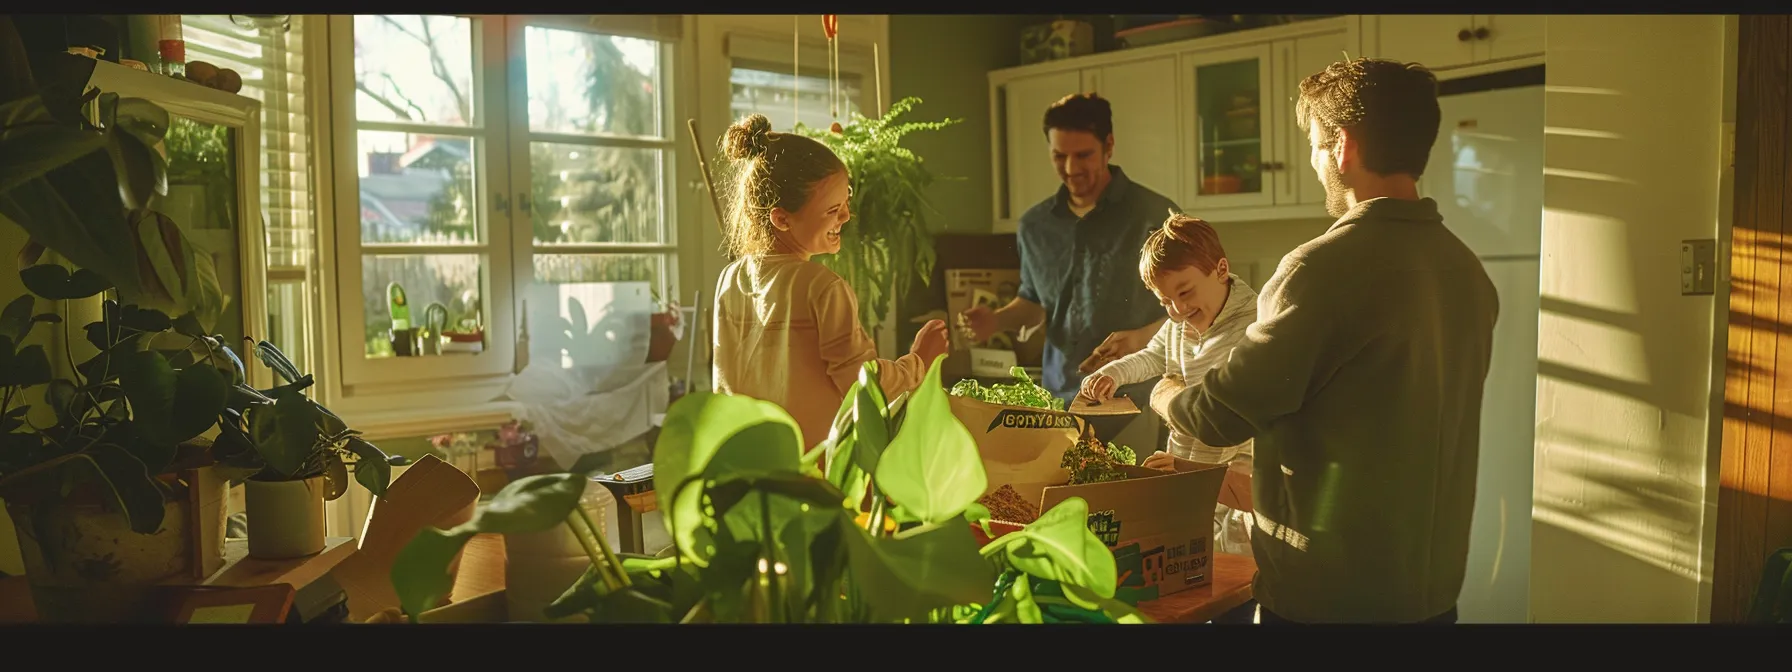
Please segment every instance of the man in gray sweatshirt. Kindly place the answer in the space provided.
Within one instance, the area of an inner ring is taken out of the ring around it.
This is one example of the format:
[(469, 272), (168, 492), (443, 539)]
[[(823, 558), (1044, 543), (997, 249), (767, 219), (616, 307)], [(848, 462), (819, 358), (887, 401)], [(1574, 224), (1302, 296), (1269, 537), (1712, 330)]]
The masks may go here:
[(1434, 75), (1418, 65), (1362, 58), (1332, 65), (1301, 82), (1296, 117), (1311, 139), (1311, 159), (1327, 194), (1327, 210), (1338, 219), (1327, 232), (1286, 254), (1259, 296), (1259, 318), (1224, 363), (1196, 380), (1163, 379), (1152, 394), (1152, 406), (1176, 428), (1210, 445), (1234, 445), (1254, 439), (1253, 496), (1257, 529), (1251, 540), (1259, 571), (1253, 586), (1262, 622), (1453, 622), (1465, 572), (1476, 480), (1480, 412), (1498, 308), (1496, 290), (1475, 254), (1443, 225), (1435, 201), (1419, 198), (1416, 182), (1425, 167), (1441, 121)]

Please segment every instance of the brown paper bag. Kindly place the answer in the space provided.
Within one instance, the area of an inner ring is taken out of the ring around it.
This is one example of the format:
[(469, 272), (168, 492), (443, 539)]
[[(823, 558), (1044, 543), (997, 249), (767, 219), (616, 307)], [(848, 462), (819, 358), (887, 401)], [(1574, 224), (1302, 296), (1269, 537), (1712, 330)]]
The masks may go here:
[(1069, 479), (1069, 471), (1060, 465), (1064, 453), (1075, 444), (1087, 424), (1082, 419), (1066, 412), (1024, 407), (999, 405), (953, 395), (950, 399), (952, 412), (977, 441), (988, 483), (984, 496), (1008, 484), (1027, 502), (1038, 502), (1046, 486), (1064, 484)]

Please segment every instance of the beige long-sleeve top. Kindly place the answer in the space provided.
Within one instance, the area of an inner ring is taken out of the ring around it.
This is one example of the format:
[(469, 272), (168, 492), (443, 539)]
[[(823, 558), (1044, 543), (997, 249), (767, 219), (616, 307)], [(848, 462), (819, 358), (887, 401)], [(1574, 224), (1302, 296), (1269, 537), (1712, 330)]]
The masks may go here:
[(799, 256), (782, 254), (745, 257), (726, 266), (720, 275), (715, 302), (714, 377), (717, 392), (743, 395), (776, 403), (792, 415), (802, 432), (802, 445), (808, 450), (826, 439), (844, 397), (865, 362), (877, 360), (881, 387), (889, 399), (913, 389), (925, 378), (926, 366), (917, 355), (907, 354), (895, 360), (877, 359), (875, 346), (859, 322), (856, 294), (843, 279), (822, 265)]

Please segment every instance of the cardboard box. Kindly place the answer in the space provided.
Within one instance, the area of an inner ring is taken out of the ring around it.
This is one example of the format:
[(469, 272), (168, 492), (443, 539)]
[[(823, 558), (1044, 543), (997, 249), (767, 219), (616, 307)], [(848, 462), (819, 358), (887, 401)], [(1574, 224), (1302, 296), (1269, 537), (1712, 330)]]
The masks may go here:
[(1142, 467), (1125, 467), (1129, 479), (1082, 485), (1056, 485), (1044, 488), (1040, 503), (1042, 513), (1070, 497), (1082, 497), (1088, 504), (1090, 529), (1114, 551), (1119, 581), (1116, 599), (1132, 604), (1211, 584), (1215, 509), (1228, 468), (1222, 464), (1196, 470), (1172, 474)]
[[(950, 330), (951, 356), (947, 359), (943, 373), (948, 376), (960, 378), (973, 375), (996, 377), (1008, 377), (1008, 367), (983, 373), (1008, 361), (1005, 356), (995, 353), (976, 353), (975, 350), (1011, 351), (1014, 355), (1011, 366), (1036, 367), (1041, 363), (1045, 338), (1043, 333), (1034, 334), (1028, 341), (1021, 342), (1017, 332), (1001, 332), (980, 343), (971, 343), (955, 328)], [(1017, 269), (958, 269), (944, 270), (944, 278), (947, 300), (948, 325), (953, 326), (957, 315), (977, 304), (996, 309), (1009, 303), (1017, 295), (1021, 272)], [(980, 360), (984, 360), (984, 366), (973, 365)]]

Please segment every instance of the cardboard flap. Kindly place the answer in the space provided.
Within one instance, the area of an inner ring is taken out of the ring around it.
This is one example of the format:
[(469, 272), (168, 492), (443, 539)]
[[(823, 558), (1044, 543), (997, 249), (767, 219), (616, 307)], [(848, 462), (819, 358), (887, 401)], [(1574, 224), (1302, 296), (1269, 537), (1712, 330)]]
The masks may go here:
[(1092, 403), (1081, 397), (1075, 398), (1069, 409), (1070, 413), (1081, 416), (1095, 416), (1095, 417), (1139, 414), (1140, 410), (1130, 397), (1122, 395), (1098, 404)]

